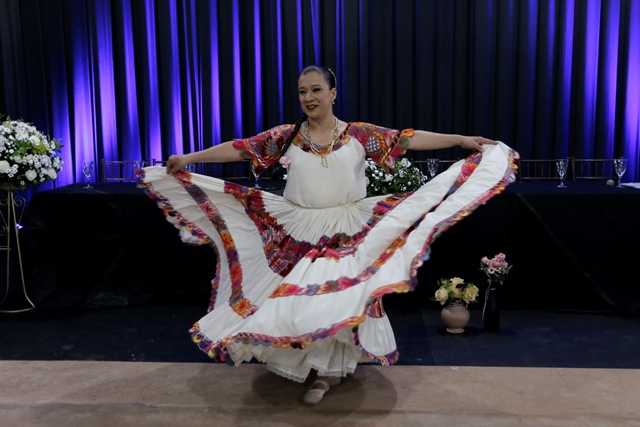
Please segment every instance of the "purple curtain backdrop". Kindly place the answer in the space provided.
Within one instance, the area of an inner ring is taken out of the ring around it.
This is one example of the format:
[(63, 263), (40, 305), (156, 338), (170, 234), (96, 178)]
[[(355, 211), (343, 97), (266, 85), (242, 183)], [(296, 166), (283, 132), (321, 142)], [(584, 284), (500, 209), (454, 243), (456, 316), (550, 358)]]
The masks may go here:
[[(0, 4), (0, 113), (32, 122), (42, 131), (63, 141), (64, 169), (55, 183), (43, 185), (39, 191), (83, 181), (80, 165), (83, 160), (164, 159), (173, 153), (201, 149), (235, 137), (250, 136), (277, 124), (295, 122), (300, 114), (295, 84), (301, 67), (318, 62), (335, 70), (338, 81), (337, 115), (344, 120), (365, 121), (396, 128), (411, 127), (449, 133), (478, 134), (505, 141), (519, 151), (523, 158), (581, 157), (586, 158), (629, 157), (626, 180), (639, 180), (640, 110), (640, 0), (579, 1), (575, 0), (485, 0), (463, 1), (417, 0), (210, 0), (3, 0)], [(444, 158), (455, 158), (459, 154), (452, 149), (437, 154)]]

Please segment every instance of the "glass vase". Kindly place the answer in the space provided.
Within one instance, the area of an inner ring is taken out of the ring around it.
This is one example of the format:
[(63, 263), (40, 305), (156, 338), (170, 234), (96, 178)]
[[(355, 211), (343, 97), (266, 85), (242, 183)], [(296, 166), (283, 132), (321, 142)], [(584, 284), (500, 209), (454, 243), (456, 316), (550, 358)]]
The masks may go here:
[(500, 316), (499, 301), (497, 287), (489, 279), (485, 295), (485, 299), (482, 318), (484, 326), (484, 331), (489, 332), (498, 332), (500, 328)]

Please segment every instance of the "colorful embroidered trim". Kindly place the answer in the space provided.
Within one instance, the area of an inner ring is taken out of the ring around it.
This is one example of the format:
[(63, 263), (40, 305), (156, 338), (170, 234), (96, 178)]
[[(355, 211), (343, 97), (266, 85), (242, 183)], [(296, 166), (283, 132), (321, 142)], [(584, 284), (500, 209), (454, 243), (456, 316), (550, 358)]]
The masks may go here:
[(266, 211), (262, 197), (261, 192), (238, 184), (226, 182), (224, 192), (233, 195), (236, 200), (244, 206), (245, 212), (253, 222), (261, 237), (265, 257), (271, 270), (284, 277), (288, 274), (301, 258), (305, 257), (313, 260), (320, 257), (326, 257), (332, 259), (337, 259), (354, 253), (371, 229), (387, 214), (407, 198), (408, 194), (391, 195), (378, 202), (374, 209), (371, 217), (361, 231), (351, 236), (344, 233), (337, 233), (331, 237), (323, 236), (315, 244), (307, 241), (297, 240), (288, 235), (283, 227)]
[[(184, 172), (178, 172), (173, 176), (194, 200), (218, 232), (220, 236), (227, 259), (230, 276), (232, 294), (228, 301), (233, 310), (239, 315), (246, 318), (256, 311), (257, 307), (244, 297), (242, 287), (242, 269), (238, 257), (236, 246), (224, 220), (215, 206), (201, 189), (190, 182), (190, 174)], [(152, 186), (148, 184), (147, 189), (150, 195), (155, 199), (170, 222), (180, 230), (183, 226), (203, 242), (215, 247), (210, 237), (194, 224), (189, 221), (181, 214), (174, 209), (168, 200), (153, 191)], [(217, 266), (216, 281), (212, 287), (213, 294), (210, 301), (209, 307), (213, 307), (216, 298), (217, 288), (219, 281), (219, 268)]]
[(399, 354), (397, 350), (385, 355), (375, 355), (369, 352), (361, 346), (357, 332), (357, 326), (365, 320), (365, 315), (359, 317), (348, 319), (329, 328), (319, 330), (313, 333), (307, 334), (297, 337), (275, 337), (257, 334), (239, 334), (227, 337), (217, 342), (212, 341), (202, 332), (198, 323), (194, 324), (189, 331), (193, 342), (197, 345), (200, 350), (216, 361), (225, 362), (228, 364), (233, 364), (228, 352), (227, 347), (229, 342), (234, 342), (239, 344), (256, 346), (261, 345), (276, 348), (286, 348), (288, 347), (300, 349), (304, 348), (314, 341), (321, 339), (325, 339), (335, 335), (339, 331), (346, 327), (352, 327), (354, 334), (354, 344), (361, 349), (362, 353), (373, 360), (376, 363), (383, 365), (391, 365), (397, 362)]

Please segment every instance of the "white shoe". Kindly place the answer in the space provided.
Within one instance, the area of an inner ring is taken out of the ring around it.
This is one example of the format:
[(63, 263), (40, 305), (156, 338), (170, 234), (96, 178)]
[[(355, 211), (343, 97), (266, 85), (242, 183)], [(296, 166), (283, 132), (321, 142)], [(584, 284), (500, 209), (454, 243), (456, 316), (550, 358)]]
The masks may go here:
[(324, 395), (330, 388), (329, 384), (327, 382), (320, 380), (315, 380), (314, 382), (305, 394), (303, 398), (304, 402), (311, 405), (315, 405), (321, 401)]
[(303, 398), (304, 402), (311, 405), (315, 405), (321, 401), (325, 393), (330, 390), (330, 385), (338, 385), (341, 381), (341, 377), (323, 377), (327, 380), (316, 379), (314, 382), (305, 394)]

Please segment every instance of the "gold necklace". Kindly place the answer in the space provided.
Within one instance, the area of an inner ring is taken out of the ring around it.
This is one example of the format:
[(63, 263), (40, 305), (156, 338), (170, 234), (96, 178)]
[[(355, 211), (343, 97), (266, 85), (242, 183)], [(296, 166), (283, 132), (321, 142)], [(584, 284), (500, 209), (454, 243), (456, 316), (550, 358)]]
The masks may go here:
[(326, 168), (328, 167), (328, 162), (327, 157), (333, 150), (333, 148), (338, 137), (338, 132), (339, 122), (336, 116), (335, 121), (335, 125), (333, 135), (331, 142), (328, 146), (326, 152), (321, 153), (315, 146), (310, 136), (308, 120), (305, 123), (305, 133), (306, 137), (309, 142), (310, 149), (313, 153), (321, 158), (321, 165)]

